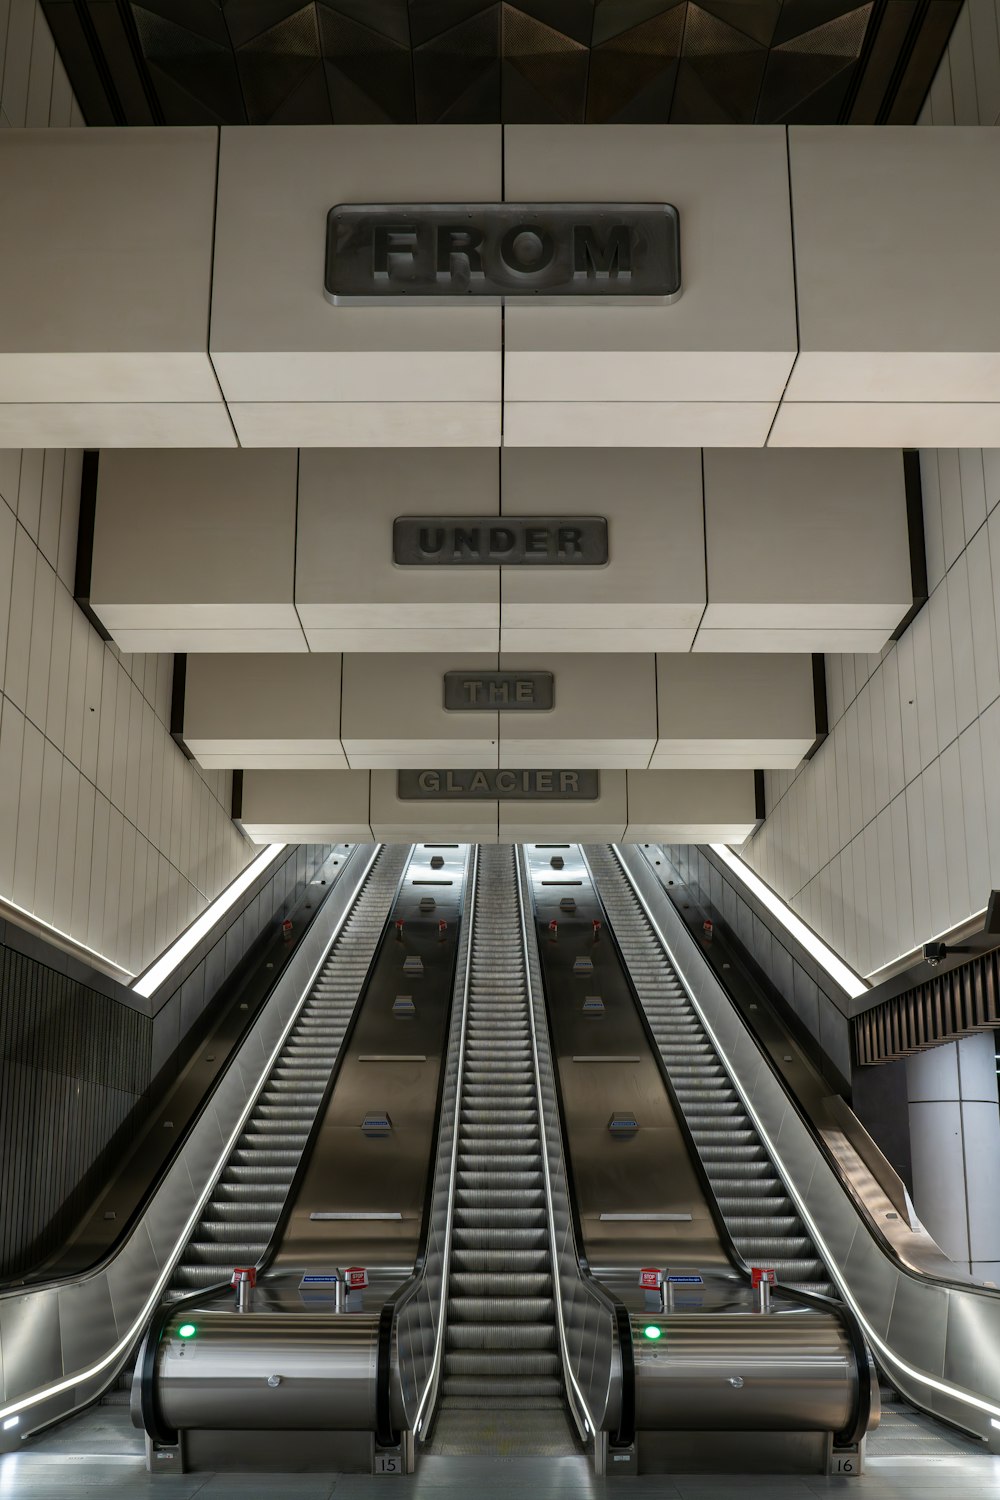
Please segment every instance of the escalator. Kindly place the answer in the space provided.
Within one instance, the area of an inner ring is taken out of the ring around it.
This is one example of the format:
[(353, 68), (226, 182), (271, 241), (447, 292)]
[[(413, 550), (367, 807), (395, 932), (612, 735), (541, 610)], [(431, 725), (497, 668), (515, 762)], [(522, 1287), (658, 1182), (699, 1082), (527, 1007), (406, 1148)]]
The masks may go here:
[(772, 1267), (783, 1286), (833, 1296), (833, 1285), (769, 1155), (668, 958), (664, 952), (632, 887), (625, 881), (615, 855), (608, 846), (588, 846), (586, 858), (640, 1004), (694, 1144), (736, 1248), (747, 1264)]
[[(457, 947), (463, 924), (467, 846), (386, 848), (274, 1056), (140, 1349), (132, 1390), (132, 1421), (146, 1431), (148, 1467), (157, 1472), (282, 1469), (292, 1443), (298, 1468), (372, 1471), (374, 1439), (391, 1425), (383, 1385), (385, 1311), (418, 1256), (427, 1210), (426, 1184), (436, 1133), (440, 1074), (445, 1064)], [(234, 1267), (256, 1268), (240, 1300), (229, 1286)], [(398, 1438), (388, 1434), (386, 1462), (404, 1462)]]
[(515, 858), (511, 846), (485, 847), (480, 854), (458, 1137), (458, 1159), (448, 1291), (444, 1369), (439, 1410), (563, 1408), (563, 1390), (553, 1294), (537, 1088), (518, 915)]
[[(108, 1392), (131, 1363), (141, 1331), (157, 1302), (230, 1275), (234, 1264), (249, 1264), (271, 1237), (345, 1037), (392, 900), (409, 857), (407, 847), (355, 847), (238, 1046), (222, 1070), (140, 1212), (110, 1254), (82, 1272), (0, 1297), (0, 1369), (3, 1446), (8, 1448)], [(59, 1328), (59, 1338), (37, 1338), (41, 1326)]]
[(580, 851), (587, 875), (593, 875), (647, 1030), (667, 1080), (732, 1258), (777, 1268), (779, 1281), (807, 1295), (830, 1292), (872, 1355), (883, 1383), (919, 1410), (979, 1439), (985, 1451), (1000, 1452), (1000, 1294), (949, 1264), (921, 1226), (896, 1209), (892, 1186), (878, 1181), (879, 1156), (842, 1100), (832, 1118), (844, 1129), (816, 1120), (814, 1100), (800, 1102), (780, 1066), (780, 1055), (795, 1046), (776, 1047), (774, 1016), (769, 1017), (769, 1045), (755, 1035), (753, 1007), (736, 1005), (654, 872), (653, 860), (636, 847), (599, 845)]
[(234, 1265), (256, 1265), (267, 1248), (301, 1160), (358, 1001), (402, 873), (406, 850), (388, 845), (381, 852), (314, 983), (174, 1271), (168, 1296), (175, 1297), (227, 1280)]

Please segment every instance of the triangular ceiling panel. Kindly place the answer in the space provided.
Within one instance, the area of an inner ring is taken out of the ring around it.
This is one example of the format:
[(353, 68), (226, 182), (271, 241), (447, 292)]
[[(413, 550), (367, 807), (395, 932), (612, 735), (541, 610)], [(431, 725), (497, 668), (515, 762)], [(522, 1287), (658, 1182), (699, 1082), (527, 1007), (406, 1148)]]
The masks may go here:
[(410, 0), (409, 7), (410, 35), (413, 47), (417, 48), (449, 31), (459, 28), (468, 22), (472, 22), (485, 11), (493, 9), (493, 0)]
[(694, 123), (800, 120), (838, 125), (859, 118), (910, 124), (919, 112), (963, 0), (668, 0), (37, 0), (52, 24), (71, 85), (98, 122), (143, 125), (152, 116), (176, 124), (253, 122), (291, 113), (299, 119), (318, 106), (318, 65), (331, 97), (331, 116), (343, 123), (446, 119), (454, 123), (549, 122), (553, 119), (658, 123), (680, 119)]
[(570, 122), (583, 122), (587, 81), (588, 49), (533, 18), (514, 6), (504, 4), (502, 12), (502, 52), (504, 61), (516, 69), (553, 111), (555, 119)]
[[(493, 5), (414, 50), (415, 89), (418, 120), (431, 121), (444, 119), (464, 96), (489, 74), (493, 74), (491, 87), (495, 90), (498, 118), (500, 103), (500, 79), (501, 17), (499, 5)], [(482, 97), (476, 90), (477, 101)]]
[(223, 9), (223, 18), (234, 46), (239, 47), (276, 26), (302, 8), (302, 0), (228, 0)]
[(320, 60), (319, 34), (314, 6), (310, 3), (239, 49), (237, 53), (244, 96), (251, 123), (262, 123), (270, 120), (281, 105), (305, 80), (310, 71)]
[(781, 11), (781, 0), (699, 0), (701, 8), (765, 48), (771, 44)]
[(594, 21), (594, 0), (516, 0), (518, 8), (531, 18), (586, 47), (590, 47)]
[(687, 6), (683, 4), (662, 12), (646, 22), (594, 49), (591, 56), (587, 111), (587, 119), (591, 122), (616, 119), (631, 101), (657, 80), (669, 74), (671, 91), (683, 34)]
[(342, 14), (373, 31), (392, 40), (399, 46), (409, 50), (410, 44), (409, 8), (406, 0), (326, 0), (330, 5)]
[[(143, 6), (134, 5), (132, 9), (145, 58), (198, 104), (205, 113), (199, 123), (243, 116), (242, 98), (233, 56), (229, 48), (190, 31)], [(175, 99), (172, 107), (176, 109), (179, 101)]]
[(363, 95), (374, 103), (381, 119), (406, 122), (414, 119), (412, 72), (409, 52), (381, 34), (374, 32), (345, 15), (325, 5), (319, 7), (321, 47), (324, 57), (335, 65), (340, 74), (350, 78)]
[(301, 81), (279, 105), (272, 115), (268, 123), (275, 125), (297, 125), (321, 123), (328, 123), (331, 117), (330, 104), (326, 81), (325, 70), (321, 62), (317, 62), (306, 74)]

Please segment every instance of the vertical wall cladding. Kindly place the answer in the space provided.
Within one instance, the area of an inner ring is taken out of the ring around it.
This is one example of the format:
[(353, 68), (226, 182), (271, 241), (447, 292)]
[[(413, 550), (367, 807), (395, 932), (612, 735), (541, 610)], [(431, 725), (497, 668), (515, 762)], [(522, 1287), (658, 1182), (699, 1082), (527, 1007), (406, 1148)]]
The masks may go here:
[[(169, 736), (170, 656), (127, 656), (101, 641), (72, 599), (82, 457), (78, 452), (0, 450), (0, 896), (133, 973), (145, 967), (247, 863), (253, 848), (229, 820), (230, 784), (226, 773), (202, 773), (179, 752)], [(0, 127), (82, 126), (83, 120), (37, 0), (0, 0)]]
[(0, 1009), (0, 1097), (5, 1102), (0, 1121), (0, 1276), (16, 1276), (57, 1246), (59, 1226), (52, 1217), (61, 1208), (63, 1226), (72, 1222), (83, 1182), (97, 1154), (122, 1125), (148, 1084), (153, 1030), (151, 1018), (9, 947), (0, 948), (0, 982), (4, 1001)]
[(965, 0), (958, 15), (949, 43), (932, 85), (918, 121), (919, 125), (1000, 125), (1000, 0)]
[(991, 887), (1000, 885), (1000, 633), (1000, 450), (938, 451), (921, 454), (930, 599), (900, 639), (876, 657), (827, 656), (831, 734), (812, 761), (791, 772), (766, 773), (767, 819), (744, 846), (744, 858), (859, 972), (871, 975), (985, 908)]
[(254, 848), (230, 821), (231, 776), (225, 772), (203, 772), (183, 755), (169, 735), (172, 656), (124, 655), (100, 638), (72, 599), (82, 457), (77, 452), (0, 451), (0, 895), (133, 974), (143, 969), (246, 864)]
[(37, 0), (0, 0), (0, 127), (59, 127), (82, 126), (84, 121), (61, 60), (56, 53), (51, 33)]
[[(767, 819), (744, 846), (743, 855), (828, 942), (862, 973), (872, 974), (984, 908), (991, 888), (1000, 886), (1000, 640), (1000, 450), (927, 450), (920, 454), (930, 599), (899, 641), (877, 657), (827, 656), (831, 735), (814, 759), (795, 771), (767, 775)], [(966, 0), (919, 120), (923, 126), (1000, 124), (1000, 0)]]

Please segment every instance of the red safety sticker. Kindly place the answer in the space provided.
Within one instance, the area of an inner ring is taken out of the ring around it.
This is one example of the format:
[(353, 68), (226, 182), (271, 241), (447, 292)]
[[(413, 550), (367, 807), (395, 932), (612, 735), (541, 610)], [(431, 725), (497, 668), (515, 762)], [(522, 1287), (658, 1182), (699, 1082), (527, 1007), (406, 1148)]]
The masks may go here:
[(369, 1279), (367, 1270), (359, 1267), (346, 1267), (344, 1273), (347, 1286), (350, 1289), (367, 1287), (369, 1284)]
[(764, 1282), (774, 1285), (776, 1282), (776, 1274), (774, 1268), (755, 1267), (751, 1268), (752, 1285), (755, 1289)]
[(659, 1290), (662, 1285), (663, 1273), (661, 1269), (655, 1268), (643, 1268), (640, 1272), (640, 1277), (639, 1284), (641, 1288), (653, 1290)]

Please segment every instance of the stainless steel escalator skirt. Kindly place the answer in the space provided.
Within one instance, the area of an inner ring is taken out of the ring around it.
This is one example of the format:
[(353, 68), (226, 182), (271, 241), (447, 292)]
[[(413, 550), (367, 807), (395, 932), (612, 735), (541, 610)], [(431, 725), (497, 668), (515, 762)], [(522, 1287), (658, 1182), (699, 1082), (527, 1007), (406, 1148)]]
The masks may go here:
[[(372, 1431), (376, 1424), (376, 1387), (379, 1311), (355, 1314), (313, 1313), (295, 1319), (279, 1308), (246, 1315), (214, 1308), (173, 1321), (164, 1334), (157, 1357), (157, 1402), (164, 1422), (176, 1431), (247, 1430), (294, 1431)], [(198, 1332), (189, 1339), (180, 1338), (176, 1327), (185, 1320), (195, 1324)]]
[(664, 1323), (664, 1337), (650, 1342), (642, 1332), (649, 1319), (633, 1320), (633, 1346), (636, 1370), (636, 1426), (641, 1431), (727, 1431), (840, 1432), (851, 1422), (858, 1396), (856, 1361), (842, 1325), (834, 1318), (804, 1312), (784, 1315), (706, 1315), (673, 1313)]

